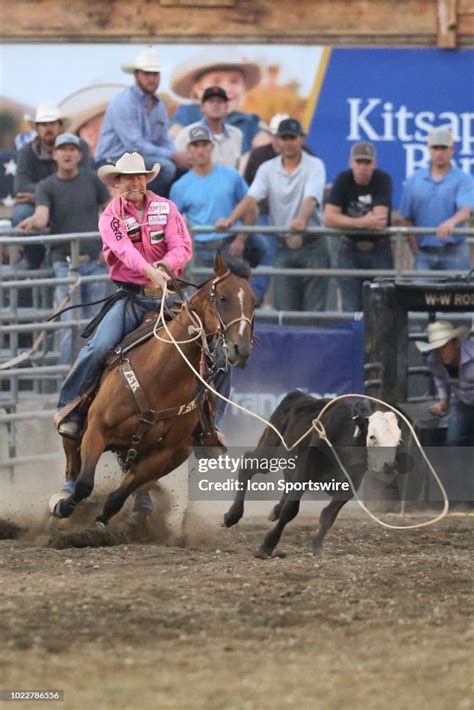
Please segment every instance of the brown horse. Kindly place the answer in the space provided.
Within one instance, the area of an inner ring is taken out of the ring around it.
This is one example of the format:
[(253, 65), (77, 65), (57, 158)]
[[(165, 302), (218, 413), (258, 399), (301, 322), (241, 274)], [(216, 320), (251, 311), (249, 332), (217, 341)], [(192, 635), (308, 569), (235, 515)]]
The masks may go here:
[[(69, 517), (78, 503), (89, 496), (93, 490), (96, 465), (106, 449), (129, 454), (126, 472), (118, 488), (109, 495), (97, 522), (105, 524), (121, 509), (126, 499), (139, 488), (170, 473), (188, 458), (199, 416), (197, 408), (192, 406), (197, 386), (197, 378), (162, 328), (158, 334), (165, 342), (152, 338), (131, 350), (127, 356), (132, 370), (131, 380), (117, 367), (104, 374), (95, 398), (90, 407), (86, 426), (81, 442), (63, 439), (67, 459), (66, 480), (76, 482), (72, 494), (67, 497), (58, 496), (55, 505), (50, 505), (57, 517)], [(215, 276), (198, 290), (190, 300), (188, 308), (183, 308), (168, 327), (176, 341), (189, 341), (196, 327), (195, 312), (202, 323), (203, 337), (179, 346), (198, 372), (204, 344), (217, 336), (221, 338), (230, 364), (244, 368), (251, 351), (252, 339), (252, 324), (255, 302), (248, 280), (232, 274), (218, 253), (214, 263)], [(134, 393), (134, 376), (137, 380), (152, 412), (159, 414), (167, 410), (167, 416), (142, 429), (139, 442), (137, 436), (141, 422)], [(130, 462), (132, 446), (134, 447), (134, 457)]]

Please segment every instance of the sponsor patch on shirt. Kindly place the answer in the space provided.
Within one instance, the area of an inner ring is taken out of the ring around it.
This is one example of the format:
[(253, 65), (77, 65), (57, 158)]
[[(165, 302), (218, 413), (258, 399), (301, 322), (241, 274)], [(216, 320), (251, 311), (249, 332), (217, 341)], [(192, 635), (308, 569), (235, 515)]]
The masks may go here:
[(162, 241), (165, 235), (164, 234), (164, 230), (159, 230), (161, 231), (151, 231), (150, 234), (150, 240), (151, 244), (154, 244), (158, 243)]
[(124, 219), (124, 223), (128, 234), (135, 231), (139, 230), (140, 226), (135, 217), (131, 216)]
[(160, 205), (161, 203), (157, 201), (151, 201), (148, 210), (151, 213), (159, 213), (160, 211)]
[(170, 213), (170, 207), (169, 203), (165, 202), (160, 202), (160, 208), (159, 210), (161, 215), (166, 215)]
[(168, 219), (167, 215), (161, 214), (158, 215), (154, 214), (149, 214), (148, 217), (148, 221), (149, 225), (166, 225)]

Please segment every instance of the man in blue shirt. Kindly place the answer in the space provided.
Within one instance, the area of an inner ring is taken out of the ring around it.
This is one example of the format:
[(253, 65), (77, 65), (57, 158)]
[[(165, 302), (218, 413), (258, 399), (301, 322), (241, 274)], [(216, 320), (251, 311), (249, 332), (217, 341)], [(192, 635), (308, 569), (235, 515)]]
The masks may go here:
[(125, 63), (121, 65), (124, 72), (134, 74), (135, 84), (114, 97), (108, 105), (103, 122), (95, 156), (96, 163), (100, 166), (106, 163), (114, 164), (126, 152), (138, 152), (143, 156), (147, 168), (151, 168), (157, 161), (161, 167), (159, 175), (150, 186), (151, 191), (166, 196), (178, 168), (185, 169), (190, 167), (189, 155), (184, 151), (177, 151), (173, 142), (168, 135), (168, 118), (164, 104), (156, 94), (160, 83), (160, 75), (161, 67), (158, 55), (153, 49), (147, 49), (139, 54), (133, 64)]
[[(247, 185), (236, 169), (212, 164), (211, 155), (214, 147), (209, 129), (200, 123), (189, 129), (188, 149), (193, 163), (192, 169), (172, 185), (170, 197), (191, 226), (203, 226), (215, 224), (219, 219), (232, 212), (235, 207), (247, 194)], [(246, 257), (252, 266), (256, 265), (265, 251), (265, 245), (260, 235), (234, 234), (212, 232), (214, 233), (198, 233), (193, 236), (193, 244), (194, 264), (201, 266), (212, 266), (216, 249), (220, 249), (223, 253), (235, 257)], [(244, 224), (254, 224), (256, 217), (255, 210), (249, 210), (243, 217)]]
[(450, 130), (445, 127), (433, 128), (428, 136), (428, 144), (431, 160), (429, 166), (414, 173), (406, 182), (403, 189), (400, 210), (405, 225), (436, 228), (436, 235), (426, 235), (411, 236), (409, 241), (415, 260), (415, 270), (468, 270), (470, 266), (468, 249), (463, 236), (453, 234), (453, 230), (469, 220), (474, 204), (474, 179), (450, 163), (454, 152), (454, 141)]

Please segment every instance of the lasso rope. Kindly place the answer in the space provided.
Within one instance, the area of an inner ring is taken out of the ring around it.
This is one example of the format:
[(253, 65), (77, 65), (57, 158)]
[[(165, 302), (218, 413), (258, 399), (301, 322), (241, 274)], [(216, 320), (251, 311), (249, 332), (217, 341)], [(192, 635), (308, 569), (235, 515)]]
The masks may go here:
[[(296, 447), (314, 430), (319, 435), (320, 439), (326, 442), (343, 473), (348, 481), (355, 499), (363, 510), (368, 514), (370, 518), (383, 527), (396, 530), (406, 530), (419, 528), (434, 524), (446, 516), (449, 509), (449, 501), (445, 488), (431, 463), (425, 453), (413, 427), (403, 413), (384, 401), (371, 396), (360, 394), (348, 394), (340, 395), (327, 402), (306, 432), (296, 441), (292, 445), (288, 445), (280, 431), (270, 422), (263, 417), (236, 403), (220, 393), (207, 382), (203, 378), (180, 348), (180, 344), (191, 342), (199, 337), (204, 329), (200, 320), (201, 333), (197, 333), (196, 337), (183, 341), (177, 341), (172, 334), (164, 318), (164, 307), (167, 289), (165, 284), (159, 314), (153, 332), (154, 336), (161, 342), (171, 342), (178, 351), (180, 355), (197, 378), (215, 395), (229, 404), (263, 423), (274, 431), (287, 451), (291, 451)], [(369, 400), (382, 405), (396, 413), (407, 425), (442, 494), (444, 502), (443, 510), (434, 518), (424, 522), (406, 526), (392, 525), (381, 520), (370, 511), (360, 499), (349, 475), (327, 435), (324, 426), (320, 420), (325, 412), (338, 401), (351, 397)], [(170, 340), (168, 341), (158, 336), (157, 332), (160, 321)]]

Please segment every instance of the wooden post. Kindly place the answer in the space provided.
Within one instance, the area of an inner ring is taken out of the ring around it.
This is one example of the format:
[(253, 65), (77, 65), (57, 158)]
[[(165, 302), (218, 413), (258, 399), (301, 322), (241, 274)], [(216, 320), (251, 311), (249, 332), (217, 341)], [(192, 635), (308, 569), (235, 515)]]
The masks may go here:
[(438, 0), (437, 14), (438, 20), (437, 46), (441, 48), (456, 48), (457, 44), (457, 26), (458, 0)]

